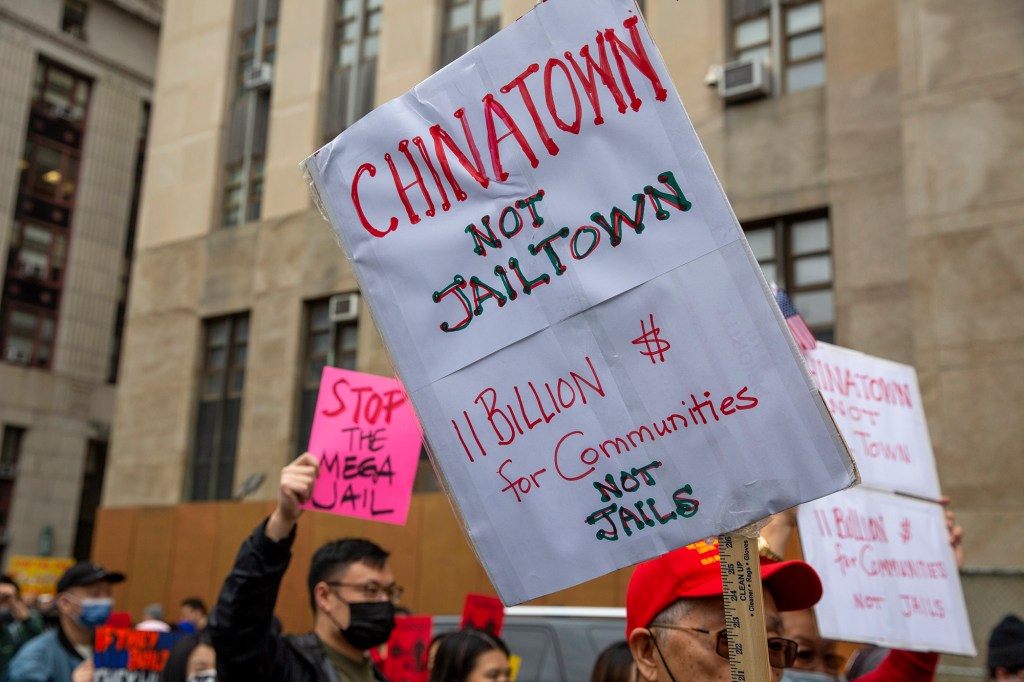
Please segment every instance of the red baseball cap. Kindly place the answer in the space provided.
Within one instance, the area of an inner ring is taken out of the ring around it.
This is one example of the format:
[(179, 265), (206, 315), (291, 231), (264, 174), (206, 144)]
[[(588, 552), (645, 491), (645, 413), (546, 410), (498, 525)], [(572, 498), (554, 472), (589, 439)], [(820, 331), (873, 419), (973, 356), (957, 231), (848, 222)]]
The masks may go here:
[[(626, 601), (626, 637), (637, 628), (648, 626), (658, 614), (678, 599), (720, 596), (723, 592), (717, 539), (710, 542), (700, 541), (640, 564), (634, 571), (627, 590)], [(775, 561), (761, 556), (760, 562), (762, 582), (772, 595), (779, 611), (793, 611), (809, 608), (818, 602), (822, 595), (822, 586), (819, 576), (809, 564), (801, 561)]]

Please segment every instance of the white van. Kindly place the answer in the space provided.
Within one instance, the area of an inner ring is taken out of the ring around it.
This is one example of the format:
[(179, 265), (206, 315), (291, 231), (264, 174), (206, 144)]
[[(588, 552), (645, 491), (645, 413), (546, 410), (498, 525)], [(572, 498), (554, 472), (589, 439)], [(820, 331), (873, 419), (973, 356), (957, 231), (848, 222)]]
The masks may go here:
[[(614, 642), (625, 639), (625, 609), (593, 607), (542, 607), (519, 606), (506, 608), (501, 636), (512, 653), (523, 659), (516, 682), (584, 682), (589, 679), (595, 660), (602, 650)], [(434, 635), (458, 629), (461, 618), (457, 616), (434, 616)]]

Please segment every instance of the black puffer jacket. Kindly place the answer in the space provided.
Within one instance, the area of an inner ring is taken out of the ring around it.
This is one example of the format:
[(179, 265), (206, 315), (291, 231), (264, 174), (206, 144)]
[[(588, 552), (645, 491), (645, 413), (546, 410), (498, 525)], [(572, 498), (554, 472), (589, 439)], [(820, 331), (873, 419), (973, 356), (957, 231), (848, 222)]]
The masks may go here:
[[(265, 520), (242, 544), (231, 572), (225, 582), (209, 619), (208, 630), (217, 654), (218, 679), (228, 682), (340, 682), (315, 635), (281, 635), (274, 622), (273, 612), (282, 578), (290, 562), (294, 531), (286, 540), (275, 542), (265, 536)], [(387, 681), (375, 670), (375, 677), (382, 682)]]

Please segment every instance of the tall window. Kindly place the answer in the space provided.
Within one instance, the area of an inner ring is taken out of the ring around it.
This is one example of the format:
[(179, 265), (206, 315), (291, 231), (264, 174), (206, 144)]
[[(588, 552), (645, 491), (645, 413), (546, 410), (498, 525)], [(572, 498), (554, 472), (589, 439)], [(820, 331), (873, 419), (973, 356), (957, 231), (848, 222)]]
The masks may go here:
[(88, 6), (84, 0), (65, 0), (64, 3), (62, 19), (62, 31), (83, 40), (86, 38), (85, 27)]
[(9, 517), (10, 513), (21, 450), (25, 432), (24, 428), (5, 424), (0, 445), (0, 560), (3, 555), (3, 539), (6, 535), (6, 530), (9, 525)]
[(41, 60), (37, 62), (33, 85), (33, 94), (23, 154), (19, 162), (20, 176), (0, 311), (0, 345), (4, 361), (46, 368), (50, 366), (68, 249), (71, 219), (74, 208), (83, 138), (91, 91), (90, 80), (52, 62)]
[(325, 138), (330, 139), (373, 109), (381, 24), (381, 0), (334, 0), (334, 37), (325, 120)]
[(87, 444), (79, 507), (77, 526), (75, 535), (73, 556), (79, 561), (84, 561), (90, 558), (96, 519), (102, 496), (103, 480), (107, 455), (107, 445), (106, 441), (89, 440)]
[(150, 104), (143, 102), (140, 123), (137, 132), (135, 166), (132, 197), (124, 244), (118, 293), (118, 305), (116, 313), (108, 372), (108, 381), (113, 384), (117, 379), (127, 306), (131, 267), (133, 259), (136, 229), (140, 202), (144, 160), (150, 115)]
[(441, 46), (440, 65), (444, 66), (453, 61), (473, 47), (483, 42), (500, 30), (501, 0), (445, 0)]
[(821, 86), (825, 83), (824, 38), (822, 0), (730, 0), (732, 50), (734, 59), (759, 60), (769, 66), (779, 92), (792, 92)]
[(278, 0), (239, 0), (236, 25), (237, 47), (235, 91), (232, 105), (226, 159), (222, 223), (226, 227), (256, 220), (261, 216), (265, 160), (277, 33)]
[(306, 337), (303, 357), (297, 437), (297, 451), (304, 451), (308, 444), (323, 367), (328, 366), (355, 370), (358, 342), (358, 318), (357, 314), (359, 294), (353, 293), (307, 302), (306, 307)]
[(750, 223), (744, 226), (746, 237), (767, 279), (773, 280), (789, 294), (795, 306), (804, 318), (816, 338), (825, 341), (833, 341), (835, 320), (830, 225), (827, 213), (820, 211), (806, 214)]
[(232, 495), (237, 443), (245, 376), (249, 322), (248, 313), (208, 319), (204, 324), (205, 330), (204, 357), (202, 369), (188, 497), (192, 500), (230, 499)]

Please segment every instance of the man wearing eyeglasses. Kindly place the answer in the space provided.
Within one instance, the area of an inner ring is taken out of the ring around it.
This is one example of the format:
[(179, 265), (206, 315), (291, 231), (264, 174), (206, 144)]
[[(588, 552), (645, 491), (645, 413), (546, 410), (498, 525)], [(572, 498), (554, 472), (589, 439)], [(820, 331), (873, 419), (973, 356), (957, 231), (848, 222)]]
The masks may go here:
[[(634, 572), (627, 591), (627, 638), (641, 679), (662, 682), (728, 681), (730, 676), (719, 558), (717, 543), (700, 541), (641, 564)], [(773, 682), (779, 682), (783, 669), (792, 665), (798, 650), (797, 643), (782, 636), (782, 622), (778, 612), (811, 608), (823, 594), (820, 579), (812, 567), (801, 561), (777, 561), (761, 558), (761, 569), (764, 592), (764, 610), (768, 640), (768, 650)]]
[(316, 458), (307, 452), (282, 469), (277, 508), (244, 542), (212, 612), (207, 629), (216, 648), (219, 679), (261, 682), (371, 682), (382, 679), (366, 652), (386, 642), (394, 626), (394, 607), (401, 595), (388, 562), (388, 553), (366, 539), (344, 539), (326, 543), (313, 555), (308, 577), (309, 599), (314, 615), (314, 631), (304, 636), (282, 636), (274, 625), (273, 610), (282, 578), (291, 557), (290, 549), (303, 502), (310, 498), (320, 465)]

